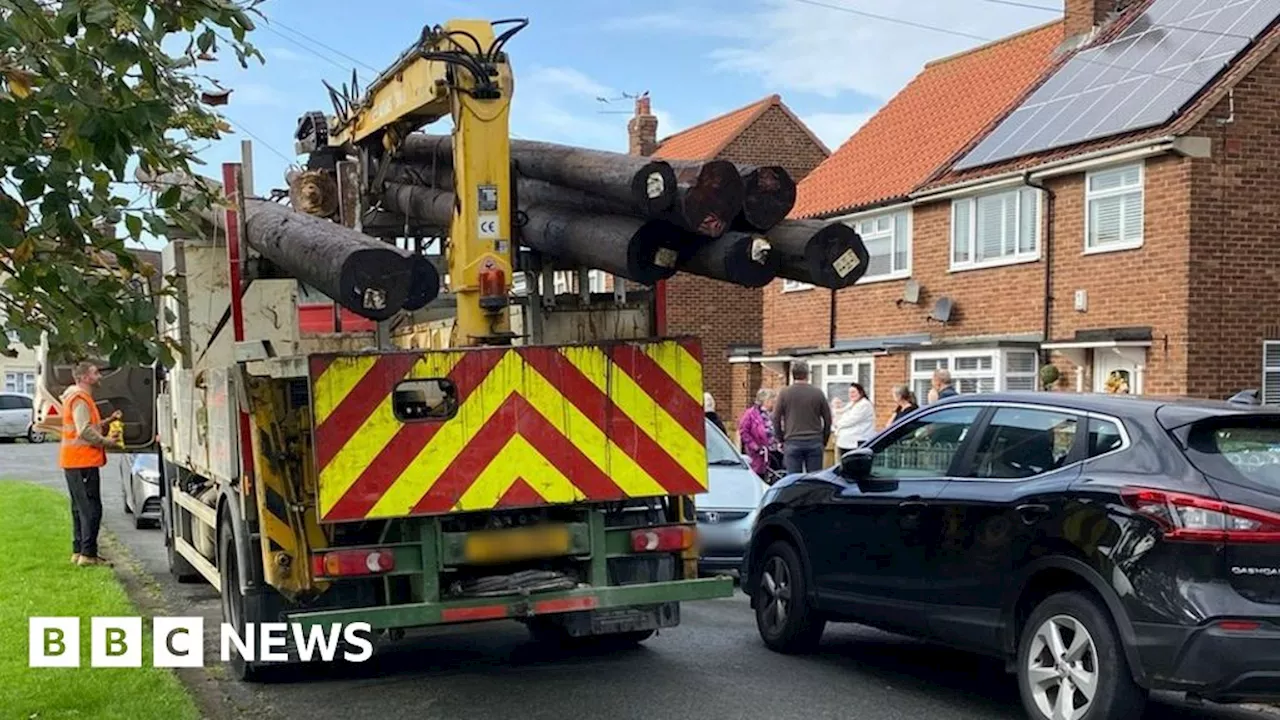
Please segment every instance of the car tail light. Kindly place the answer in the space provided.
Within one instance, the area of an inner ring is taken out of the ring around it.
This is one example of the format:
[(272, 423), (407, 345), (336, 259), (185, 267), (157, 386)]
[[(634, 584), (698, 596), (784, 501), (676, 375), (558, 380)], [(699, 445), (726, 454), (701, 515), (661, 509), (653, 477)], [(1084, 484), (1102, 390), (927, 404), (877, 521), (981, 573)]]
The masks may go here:
[(668, 526), (634, 530), (631, 534), (632, 548), (634, 552), (678, 551), (687, 549), (693, 545), (695, 534), (694, 528), (687, 526)]
[(313, 558), (312, 566), (313, 574), (318, 577), (336, 577), (369, 575), (387, 573), (395, 569), (394, 554), (389, 550), (361, 549), (359, 550), (342, 550), (316, 554)]
[(1225, 543), (1280, 543), (1280, 514), (1245, 506), (1236, 505), (1205, 497), (1147, 489), (1127, 489), (1121, 492), (1125, 502), (1133, 510), (1152, 519), (1164, 529), (1166, 539), (1179, 541)]
[(1217, 627), (1225, 631), (1244, 632), (1249, 632), (1261, 629), (1261, 623), (1255, 621), (1239, 620), (1227, 620), (1217, 623)]

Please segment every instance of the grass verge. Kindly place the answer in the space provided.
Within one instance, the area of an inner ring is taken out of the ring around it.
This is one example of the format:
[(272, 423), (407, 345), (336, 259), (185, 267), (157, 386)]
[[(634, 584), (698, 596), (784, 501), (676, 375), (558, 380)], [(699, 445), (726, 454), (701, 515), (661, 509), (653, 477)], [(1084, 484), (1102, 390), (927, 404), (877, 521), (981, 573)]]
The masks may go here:
[[(110, 568), (84, 568), (70, 565), (70, 513), (67, 498), (57, 492), (25, 483), (0, 481), (0, 548), (5, 548), (5, 561), (0, 566), (0, 637), (6, 640), (0, 644), (0, 718), (30, 720), (81, 718), (133, 720), (199, 718), (196, 706), (173, 673), (167, 669), (151, 667), (150, 621), (144, 619), (143, 659), (141, 668), (90, 668), (89, 618), (93, 616), (137, 616), (142, 614), (132, 605)], [(28, 668), (28, 618), (34, 616), (81, 617), (80, 668)]]

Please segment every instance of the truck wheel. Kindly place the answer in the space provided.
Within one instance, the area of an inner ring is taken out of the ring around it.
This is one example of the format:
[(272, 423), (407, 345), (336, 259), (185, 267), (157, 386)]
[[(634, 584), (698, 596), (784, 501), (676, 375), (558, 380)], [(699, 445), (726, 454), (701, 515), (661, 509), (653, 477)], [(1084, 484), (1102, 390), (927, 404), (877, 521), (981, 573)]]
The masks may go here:
[[(265, 613), (261, 596), (245, 596), (241, 591), (241, 567), (236, 553), (232, 528), (228, 526), (222, 528), (218, 545), (218, 566), (221, 582), (221, 600), (223, 621), (235, 629), (241, 638), (245, 638), (246, 627), (250, 623), (256, 626), (263, 622)], [(244, 659), (233, 646), (231, 653), (230, 663), (234, 677), (245, 682), (258, 683), (269, 681), (282, 666), (277, 663), (263, 663)]]
[(788, 541), (776, 541), (768, 547), (762, 558), (753, 597), (758, 631), (766, 646), (775, 651), (789, 654), (807, 652), (816, 648), (825, 627), (825, 620), (817, 614), (808, 601), (807, 580), (797, 551)]
[(1019, 691), (1028, 717), (1039, 720), (1063, 717), (1093, 720), (1118, 720), (1141, 717), (1147, 696), (1134, 681), (1119, 639), (1107, 611), (1091, 596), (1077, 591), (1050, 596), (1035, 609), (1023, 629), (1017, 659)]

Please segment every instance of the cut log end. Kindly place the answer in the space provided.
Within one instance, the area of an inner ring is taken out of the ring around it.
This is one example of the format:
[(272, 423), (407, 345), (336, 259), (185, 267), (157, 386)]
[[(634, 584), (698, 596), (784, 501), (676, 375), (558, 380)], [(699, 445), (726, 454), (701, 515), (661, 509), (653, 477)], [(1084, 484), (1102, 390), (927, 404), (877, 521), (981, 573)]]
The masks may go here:
[(628, 248), (628, 266), (633, 270), (628, 279), (646, 285), (652, 285), (661, 280), (668, 279), (675, 275), (679, 266), (689, 257), (693, 249), (680, 240), (684, 233), (679, 227), (665, 221), (657, 220), (644, 223), (633, 236)]
[(414, 264), (397, 253), (384, 251), (374, 248), (364, 248), (351, 253), (342, 265), (339, 284), (340, 296), (335, 298), (340, 304), (368, 319), (379, 321), (389, 319), (406, 304), (414, 273)]
[(763, 166), (755, 169), (743, 176), (744, 190), (742, 217), (748, 226), (757, 230), (766, 231), (783, 221), (792, 209), (796, 200), (796, 184), (789, 174), (780, 166)]
[(719, 238), (699, 245), (681, 265), (682, 271), (750, 288), (764, 287), (775, 278), (775, 266), (770, 260), (771, 245), (767, 239), (756, 234), (731, 232)]
[(660, 162), (649, 162), (632, 176), (631, 192), (636, 208), (642, 211), (646, 216), (653, 217), (669, 211), (675, 204), (677, 192), (677, 177), (670, 165)]
[(676, 209), (676, 216), (679, 225), (697, 234), (716, 239), (726, 232), (735, 218), (743, 209), (744, 187), (738, 170), (732, 163), (717, 160), (702, 164), (693, 180), (686, 184), (682, 182)]
[(779, 277), (833, 289), (840, 289), (851, 286), (865, 274), (869, 263), (869, 254), (860, 236), (849, 226), (839, 222), (824, 224), (818, 221), (784, 221), (773, 228), (768, 235), (773, 248), (772, 258)]

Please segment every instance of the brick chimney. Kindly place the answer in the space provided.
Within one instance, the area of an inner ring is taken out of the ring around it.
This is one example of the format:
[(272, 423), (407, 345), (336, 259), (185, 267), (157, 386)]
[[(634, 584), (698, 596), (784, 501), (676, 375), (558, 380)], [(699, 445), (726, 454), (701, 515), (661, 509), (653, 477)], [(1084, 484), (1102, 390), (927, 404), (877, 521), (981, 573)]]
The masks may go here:
[(1067, 39), (1088, 36), (1099, 26), (1105, 23), (1112, 13), (1129, 4), (1126, 0), (1064, 0), (1065, 23), (1064, 34)]
[(628, 123), (629, 145), (629, 154), (645, 156), (651, 155), (657, 148), (657, 140), (658, 118), (651, 113), (650, 97), (646, 93), (636, 99), (634, 116)]

